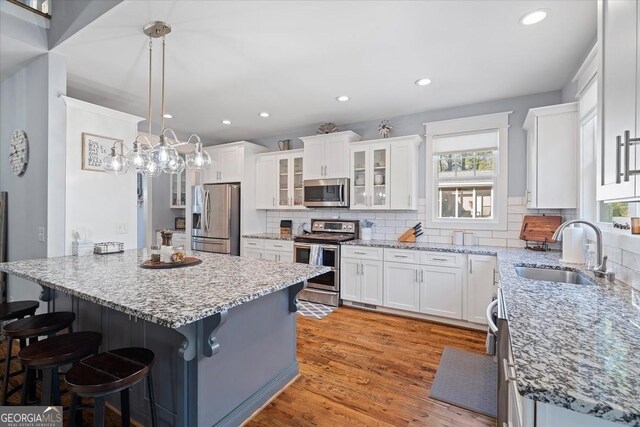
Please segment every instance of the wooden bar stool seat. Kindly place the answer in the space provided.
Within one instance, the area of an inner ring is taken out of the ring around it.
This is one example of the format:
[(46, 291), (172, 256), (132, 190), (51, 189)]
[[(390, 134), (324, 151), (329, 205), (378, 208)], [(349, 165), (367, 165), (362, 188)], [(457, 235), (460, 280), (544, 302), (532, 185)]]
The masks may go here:
[(95, 332), (73, 332), (67, 334), (59, 335), (48, 338), (30, 345), (21, 350), (18, 355), (21, 362), (26, 369), (26, 376), (23, 386), (23, 401), (25, 397), (28, 384), (35, 369), (43, 370), (43, 380), (41, 402), (42, 406), (60, 405), (60, 392), (58, 376), (58, 367), (78, 362), (82, 359), (98, 352), (102, 339), (102, 334)]
[(38, 301), (16, 301), (14, 302), (10, 302), (0, 303), (0, 321), (4, 321), (16, 319), (20, 319), (27, 316), (33, 316), (40, 305)]
[[(36, 342), (39, 336), (52, 335), (64, 329), (72, 330), (72, 324), (75, 319), (75, 314), (72, 312), (57, 312), (29, 316), (12, 322), (4, 326), (3, 333), (6, 338), (5, 365), (4, 376), (2, 386), (3, 391), (1, 404), (6, 406), (8, 397), (20, 388), (19, 387), (9, 391), (9, 378), (13, 376), (10, 372), (10, 366), (12, 357), (12, 346), (14, 338), (20, 340), (21, 351), (25, 348), (27, 339), (31, 345)], [(22, 373), (21, 369), (18, 373)]]
[(104, 403), (107, 396), (117, 392), (121, 393), (121, 426), (130, 426), (129, 389), (146, 377), (152, 425), (156, 427), (156, 417), (151, 370), (155, 356), (151, 350), (143, 348), (132, 347), (112, 350), (86, 358), (71, 368), (67, 373), (65, 378), (70, 390), (74, 393), (69, 421), (71, 426), (76, 420), (81, 396), (95, 398), (94, 411), (94, 426), (104, 426)]

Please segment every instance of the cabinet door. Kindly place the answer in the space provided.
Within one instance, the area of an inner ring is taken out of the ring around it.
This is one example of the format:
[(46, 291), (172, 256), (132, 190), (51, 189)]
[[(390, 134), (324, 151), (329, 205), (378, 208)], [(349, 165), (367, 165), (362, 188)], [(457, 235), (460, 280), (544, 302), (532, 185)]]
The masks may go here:
[(457, 319), (462, 319), (462, 269), (458, 267), (438, 267), (428, 266), (421, 269), (420, 276), (421, 285), (420, 288), (420, 311), (427, 314)]
[(220, 181), (225, 182), (240, 182), (243, 176), (244, 170), (242, 158), (243, 156), (243, 148), (239, 147), (230, 147), (228, 148), (221, 149), (220, 154), (220, 168), (219, 166), (220, 174)]
[(473, 255), (468, 255), (467, 289), (466, 320), (472, 322), (486, 324), (486, 308), (491, 301), (496, 292), (495, 278), (496, 264), (496, 258), (491, 256)]
[(288, 262), (293, 263), (294, 261), (293, 256), (293, 252), (291, 251), (277, 251), (278, 253), (278, 258), (277, 260), (281, 262)]
[(263, 253), (262, 258), (267, 260), (274, 261), (279, 261), (278, 255), (280, 254), (276, 251), (267, 250), (263, 250)]
[(385, 262), (384, 267), (384, 290), (383, 305), (387, 307), (418, 312), (419, 310), (420, 301), (419, 274), (420, 268), (416, 265)]
[(289, 156), (283, 156), (278, 158), (277, 163), (277, 209), (289, 209), (291, 205), (291, 195), (289, 190), (290, 172), (291, 163)]
[(244, 248), (244, 256), (248, 258), (261, 259), (263, 256), (263, 251), (259, 249), (248, 248)]
[(346, 178), (349, 174), (348, 143), (341, 137), (338, 139), (332, 139), (331, 137), (327, 137), (324, 148), (324, 159), (325, 173), (324, 178), (330, 179), (333, 178)]
[(320, 139), (320, 140), (309, 141), (304, 143), (303, 172), (304, 179), (320, 179), (324, 178), (325, 152), (324, 140)]
[(377, 305), (382, 305), (383, 299), (383, 263), (380, 261), (365, 261), (360, 262), (361, 282), (361, 297), (360, 302)]
[(388, 209), (389, 205), (389, 184), (390, 180), (389, 167), (389, 144), (382, 144), (371, 148), (369, 158), (370, 178), (371, 186), (369, 190), (371, 194), (370, 201), (370, 207), (373, 209)]
[(351, 168), (350, 178), (351, 192), (351, 202), (350, 200), (351, 209), (368, 209), (369, 193), (368, 189), (370, 185), (367, 165), (369, 164), (368, 157), (369, 152), (366, 147), (362, 147), (358, 148), (353, 148), (350, 150), (351, 158), (350, 164)]
[(340, 287), (341, 298), (345, 300), (360, 302), (361, 300), (361, 291), (360, 260), (341, 258), (340, 282), (341, 280)]
[[(635, 196), (636, 179), (632, 176), (626, 183), (623, 178), (620, 183), (616, 183), (619, 178), (618, 173), (624, 170), (625, 161), (624, 150), (620, 153), (621, 161), (618, 169), (616, 158), (618, 152), (616, 137), (629, 130), (633, 136), (635, 132), (636, 108), (636, 99), (638, 80), (636, 64), (638, 51), (637, 24), (639, 6), (637, 1), (609, 1), (599, 2), (599, 26), (598, 30), (601, 65), (598, 73), (601, 108), (599, 115), (601, 122), (601, 148), (598, 152), (598, 163), (600, 168), (598, 200), (608, 200)], [(631, 149), (630, 169), (635, 168), (637, 146)]]
[(170, 177), (170, 207), (175, 208), (180, 207), (179, 179), (179, 174), (171, 174)]
[(526, 182), (526, 200), (528, 208), (535, 208), (537, 205), (537, 180), (536, 182), (538, 161), (537, 154), (538, 150), (537, 145), (537, 137), (536, 133), (537, 125), (534, 125), (532, 129), (527, 132), (527, 159)]
[(389, 172), (390, 178), (388, 199), (389, 197), (390, 208), (394, 210), (413, 210), (417, 209), (417, 150), (415, 145), (411, 143), (401, 143), (391, 145), (390, 150), (390, 167)]
[(203, 184), (214, 183), (218, 182), (219, 178), (220, 169), (221, 161), (220, 150), (216, 148), (210, 147), (205, 148), (211, 159), (211, 164), (205, 169), (201, 173), (201, 183)]
[(276, 158), (272, 156), (260, 157), (256, 162), (256, 209), (276, 209), (276, 178), (277, 174), (276, 165)]
[(303, 175), (304, 172), (303, 167), (303, 158), (301, 155), (291, 156), (292, 167), (290, 172), (291, 176), (289, 186), (293, 203), (293, 208), (300, 209), (304, 209), (304, 198)]

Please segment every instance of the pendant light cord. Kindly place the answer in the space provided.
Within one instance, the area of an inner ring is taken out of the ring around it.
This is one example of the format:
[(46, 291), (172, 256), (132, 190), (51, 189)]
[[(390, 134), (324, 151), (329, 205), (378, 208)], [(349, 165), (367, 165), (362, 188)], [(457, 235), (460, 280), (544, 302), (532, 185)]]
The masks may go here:
[(162, 129), (165, 130), (165, 116), (164, 118), (165, 112), (165, 44), (165, 37), (163, 34), (162, 39), (162, 76), (161, 89), (162, 107), (161, 105), (162, 111)]
[(149, 37), (149, 75), (148, 98), (148, 118), (147, 116), (149, 131), (149, 142), (151, 141), (152, 129), (152, 121), (151, 123), (152, 115), (152, 39), (153, 38)]

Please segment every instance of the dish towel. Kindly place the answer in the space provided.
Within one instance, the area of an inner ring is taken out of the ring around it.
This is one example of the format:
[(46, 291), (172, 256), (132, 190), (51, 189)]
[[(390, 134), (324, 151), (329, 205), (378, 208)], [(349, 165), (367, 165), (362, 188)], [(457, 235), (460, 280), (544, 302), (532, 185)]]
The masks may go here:
[[(486, 344), (486, 352), (488, 355), (495, 356), (496, 354), (496, 350), (497, 336), (492, 332), (489, 327), (487, 331)], [(494, 311), (491, 313), (493, 322), (497, 324), (497, 313), (495, 308)]]
[(309, 260), (309, 264), (312, 265), (317, 265), (322, 266), (323, 264), (323, 250), (321, 246), (319, 245), (311, 245), (310, 249)]

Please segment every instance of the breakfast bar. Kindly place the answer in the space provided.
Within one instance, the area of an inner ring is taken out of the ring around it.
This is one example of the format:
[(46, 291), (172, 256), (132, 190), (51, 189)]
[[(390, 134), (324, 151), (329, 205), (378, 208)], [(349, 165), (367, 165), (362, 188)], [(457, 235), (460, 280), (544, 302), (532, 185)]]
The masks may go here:
[[(299, 370), (296, 355), (296, 324), (297, 296), (309, 279), (326, 272), (329, 268), (197, 252), (186, 254), (202, 259), (202, 264), (184, 268), (153, 270), (138, 267), (150, 257), (146, 250), (129, 250), (119, 254), (59, 257), (0, 263), (0, 271), (35, 282), (51, 291), (47, 298), (48, 311), (73, 311), (77, 317), (75, 331), (98, 331), (103, 334), (102, 351), (133, 346), (150, 348), (155, 354), (153, 370), (157, 415), (161, 425), (193, 426), (238, 425), (297, 377)], [(131, 393), (131, 414), (137, 420), (149, 426), (148, 399), (141, 383)], [(117, 408), (119, 403), (115, 398), (110, 404)]]

